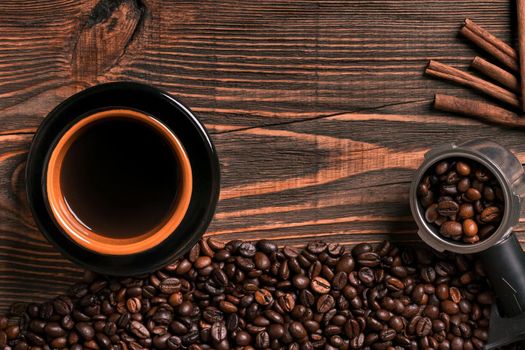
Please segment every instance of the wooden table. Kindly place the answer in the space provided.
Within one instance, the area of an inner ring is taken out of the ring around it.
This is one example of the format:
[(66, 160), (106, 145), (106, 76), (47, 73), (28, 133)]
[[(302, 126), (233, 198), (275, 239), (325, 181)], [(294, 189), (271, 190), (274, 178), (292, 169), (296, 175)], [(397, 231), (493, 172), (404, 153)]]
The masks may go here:
[(14, 301), (42, 300), (65, 290), (80, 273), (80, 269), (60, 256), (37, 231), (27, 208), (24, 184), (25, 160), (32, 136), (42, 119), (59, 101), (91, 85), (111, 81), (130, 80), (149, 83), (169, 91), (189, 105), (204, 120), (220, 153), (223, 178), (221, 200), (208, 234), (223, 239), (273, 239), (282, 244), (300, 245), (309, 240), (323, 239), (346, 244), (375, 241), (388, 237), (398, 240), (417, 240), (408, 207), (408, 190), (412, 175), (428, 148), (442, 143), (478, 137), (490, 137), (511, 148), (525, 161), (524, 131), (501, 128), (431, 110), (433, 94), (439, 91), (464, 96), (471, 92), (421, 75), (428, 58), (434, 58), (464, 69), (477, 51), (456, 34), (464, 17), (470, 17), (505, 40), (512, 41), (513, 9), (508, 0), (275, 1), (271, 0), (250, 1), (92, 0), (3, 0), (0, 9), (0, 312)]

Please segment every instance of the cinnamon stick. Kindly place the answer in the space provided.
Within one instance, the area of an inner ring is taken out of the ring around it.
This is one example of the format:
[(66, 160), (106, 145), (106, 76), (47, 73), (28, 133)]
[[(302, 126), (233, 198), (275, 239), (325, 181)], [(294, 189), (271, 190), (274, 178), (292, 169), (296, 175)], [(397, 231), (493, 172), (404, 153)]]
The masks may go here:
[[(517, 0), (517, 15), (518, 39), (519, 57), (519, 61), (521, 80), (521, 90), (522, 96), (525, 96), (525, 0)], [(522, 104), (522, 110), (525, 111), (525, 104)]]
[(519, 70), (518, 60), (516, 51), (505, 43), (469, 19), (466, 19), (464, 26), (460, 29), (460, 33), (466, 38), (482, 49), (489, 53), (513, 71), (518, 72)]
[(520, 107), (520, 102), (517, 95), (501, 87), (468, 73), (431, 59), (425, 71), (426, 74), (446, 80), (452, 81), (465, 86), (470, 87), (515, 107)]
[(478, 56), (476, 56), (473, 60), (470, 67), (476, 70), (494, 80), (498, 82), (507, 88), (511, 91), (520, 94), (520, 85), (515, 75), (493, 64)]
[(464, 115), (496, 124), (512, 127), (525, 127), (525, 119), (520, 117), (515, 113), (495, 105), (481, 101), (466, 98), (462, 98), (440, 94), (435, 94), (434, 107), (438, 110)]
[(518, 57), (516, 50), (512, 47), (500, 39), (495, 36), (472, 20), (467, 17), (464, 21), (464, 25), (468, 28), (473, 32), (482, 37), (500, 50), (506, 53), (507, 55), (516, 60)]

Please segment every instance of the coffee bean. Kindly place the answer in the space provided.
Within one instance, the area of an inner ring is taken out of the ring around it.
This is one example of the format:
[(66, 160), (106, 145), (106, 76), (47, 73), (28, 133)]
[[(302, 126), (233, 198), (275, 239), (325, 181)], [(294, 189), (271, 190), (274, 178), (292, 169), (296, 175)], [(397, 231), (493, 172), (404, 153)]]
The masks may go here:
[(266, 254), (262, 252), (256, 252), (254, 256), (254, 261), (256, 268), (264, 271), (265, 270), (269, 269), (271, 265), (271, 261), (270, 260)]
[(458, 191), (462, 193), (466, 192), (471, 186), (471, 182), (469, 178), (468, 177), (464, 177), (458, 182), (457, 187)]
[(255, 292), (255, 299), (258, 304), (265, 306), (271, 304), (273, 301), (273, 297), (271, 293), (266, 289), (260, 289)]
[(440, 202), (437, 207), (437, 211), (440, 215), (445, 216), (450, 216), (454, 215), (459, 211), (459, 207), (458, 203), (455, 202), (450, 200), (446, 200), (441, 202)]
[(308, 287), (310, 283), (310, 279), (304, 275), (302, 274), (298, 274), (300, 275), (294, 275), (292, 279), (292, 282), (294, 286), (298, 289), (304, 289)]
[(288, 246), (285, 246), (283, 249), (283, 253), (286, 257), (291, 258), (296, 258), (299, 254), (299, 250), (296, 248)]
[(330, 292), (331, 285), (330, 284), (327, 280), (319, 276), (315, 277), (311, 280), (310, 286), (314, 292), (321, 294), (325, 294)]
[(386, 287), (391, 290), (395, 292), (398, 292), (404, 289), (404, 283), (400, 280), (396, 278), (392, 277), (390, 277), (386, 279)]
[(239, 252), (242, 256), (247, 257), (253, 257), (256, 253), (256, 249), (255, 245), (249, 242), (243, 242), (239, 247)]
[(259, 240), (256, 245), (258, 249), (259, 249), (264, 253), (269, 254), (274, 252), (277, 250), (277, 246), (272, 241), (266, 240), (262, 239), (264, 240)]
[(235, 337), (235, 341), (238, 346), (245, 346), (251, 343), (251, 337), (249, 333), (244, 331), (241, 331), (237, 333)]
[(471, 169), (471, 167), (466, 162), (462, 161), (458, 161), (456, 164), (456, 170), (459, 174), (463, 176), (467, 176), (470, 175)]
[(359, 270), (358, 275), (359, 279), (366, 285), (371, 285), (373, 282), (374, 284), (375, 277), (374, 272), (371, 268), (367, 267), (364, 267)]
[(319, 241), (315, 241), (317, 242), (311, 242), (307, 245), (306, 249), (310, 252), (314, 254), (319, 254), (323, 252), (327, 249), (327, 245), (325, 242)]
[(197, 258), (194, 264), (194, 267), (198, 269), (203, 269), (208, 266), (212, 263), (212, 259), (208, 256), (201, 256)]
[(178, 314), (182, 316), (190, 316), (193, 312), (194, 308), (193, 304), (189, 301), (184, 301), (183, 303), (179, 305), (178, 310)]
[(161, 292), (165, 294), (170, 294), (178, 292), (181, 288), (181, 284), (179, 279), (177, 278), (168, 278), (164, 280), (163, 280), (160, 285), (159, 287)]
[(490, 223), (501, 220), (500, 219), (500, 209), (495, 206), (491, 206), (486, 208), (481, 212), (480, 216), (480, 220), (484, 223)]
[(133, 314), (139, 312), (142, 306), (141, 301), (139, 298), (135, 297), (127, 300), (126, 305), (127, 308), (129, 312)]
[(348, 282), (348, 275), (347, 273), (343, 271), (338, 271), (334, 276), (332, 280), (332, 286), (334, 290), (341, 290), (345, 287)]
[(45, 326), (44, 331), (49, 337), (55, 338), (60, 337), (66, 335), (66, 331), (56, 322), (50, 322)]
[(368, 267), (374, 267), (380, 264), (381, 259), (380, 258), (378, 254), (374, 252), (366, 252), (358, 255), (357, 256), (357, 261), (361, 266)]
[(400, 316), (393, 316), (389, 321), (389, 326), (397, 332), (399, 332), (403, 330), (406, 326), (406, 322), (404, 318)]
[(440, 233), (446, 237), (457, 237), (462, 235), (463, 231), (463, 229), (461, 223), (454, 221), (447, 221), (442, 224), (440, 229)]
[(270, 347), (270, 336), (268, 332), (266, 331), (261, 331), (256, 335), (255, 342), (255, 347), (258, 349), (265, 349)]
[(189, 260), (185, 259), (179, 263), (179, 264), (176, 270), (176, 273), (179, 275), (183, 275), (187, 273), (191, 270), (192, 266), (191, 262)]
[(450, 300), (445, 300), (441, 302), (440, 306), (442, 311), (450, 315), (454, 315), (458, 313), (459, 311), (459, 307), (457, 304)]
[(278, 298), (278, 303), (282, 309), (286, 312), (290, 312), (294, 309), (295, 305), (295, 299), (294, 295), (290, 293), (286, 293)]
[(354, 260), (351, 255), (343, 255), (345, 256), (341, 257), (336, 265), (336, 272), (340, 272), (340, 271), (348, 273), (352, 272), (354, 270), (355, 264)]
[(431, 332), (432, 328), (432, 324), (431, 320), (427, 317), (420, 317), (417, 322), (415, 326), (415, 332), (419, 337), (428, 335)]
[(355, 337), (350, 340), (349, 344), (352, 349), (361, 349), (363, 346), (365, 339), (365, 335), (362, 333), (359, 334), (359, 335)]
[(219, 343), (227, 338), (227, 329), (224, 323), (222, 322), (215, 322), (211, 327), (210, 334), (212, 339), (215, 343)]
[(450, 290), (450, 297), (453, 302), (457, 304), (460, 303), (460, 302), (462, 298), (461, 293), (459, 289), (455, 287), (451, 287)]
[[(499, 224), (502, 216), (503, 199), (501, 188), (496, 180), (492, 180), (492, 174), (481, 165), (470, 160), (460, 159), (451, 159), (440, 162), (430, 169), (422, 179), (418, 187), (417, 195), (421, 204), (425, 209), (425, 220), (434, 225), (441, 235), (448, 239), (468, 244), (476, 243), (486, 238), (497, 229), (497, 227), (484, 229), (484, 224)], [(435, 204), (434, 192), (440, 194)], [(438, 169), (442, 171), (446, 169), (443, 174), (437, 174)]]
[(279, 324), (271, 324), (268, 329), (268, 332), (271, 338), (274, 339), (279, 339), (283, 337), (285, 333), (285, 329), (283, 325)]
[[(480, 331), (488, 328), (489, 312), (493, 297), (489, 292), (480, 265), (467, 257), (435, 254), (423, 249), (399, 248), (387, 242), (378, 245), (360, 244), (349, 252), (337, 245), (320, 242), (311, 243), (303, 250), (294, 248), (280, 249), (269, 243), (245, 244), (241, 241), (234, 241), (214, 249), (208, 243), (200, 244), (180, 260), (153, 274), (136, 278), (106, 278), (88, 274), (88, 285), (73, 287), (71, 294), (42, 304), (29, 304), (24, 306), (25, 327), (12, 328), (7, 318), (0, 318), (0, 345), (40, 349), (53, 346), (76, 350), (87, 349), (135, 350), (149, 348), (206, 350), (212, 347), (225, 350), (235, 347), (250, 349), (331, 349), (352, 348), (389, 349), (397, 347), (414, 348), (440, 348), (460, 336), (465, 347), (483, 346), (487, 336)], [(448, 170), (445, 181), (456, 181), (455, 175)], [(433, 186), (440, 180), (428, 178), (428, 185)], [(463, 225), (466, 220), (457, 215), (456, 222)], [(451, 200), (442, 195), (438, 203)], [(494, 186), (490, 180), (484, 186)], [(456, 162), (449, 165), (457, 170)], [(480, 229), (487, 225), (477, 223)]]
[(92, 340), (95, 335), (95, 331), (92, 326), (88, 323), (84, 322), (80, 322), (75, 325), (75, 328), (79, 335), (81, 337), (85, 340)]
[(291, 322), (289, 326), (289, 331), (292, 336), (297, 339), (302, 339), (306, 337), (307, 335), (307, 333), (304, 327), (300, 322), (294, 322), (296, 321), (292, 322)]
[(392, 341), (395, 337), (397, 333), (394, 329), (391, 329), (387, 328), (380, 331), (379, 336), (380, 340), (384, 342)]
[(475, 188), (471, 187), (466, 192), (466, 196), (469, 200), (474, 201), (481, 199), (481, 195), (480, 191)]
[(145, 339), (149, 337), (150, 335), (149, 331), (148, 330), (143, 324), (137, 321), (132, 321), (130, 325), (130, 331), (137, 337), (141, 339)]
[(442, 161), (438, 163), (437, 163), (435, 167), (435, 173), (438, 175), (442, 175), (448, 171), (449, 169), (449, 163), (446, 161)]
[(332, 295), (326, 294), (320, 296), (317, 302), (317, 311), (320, 313), (325, 313), (332, 309), (335, 305), (335, 301)]
[(56, 299), (55, 300), (53, 304), (54, 309), (57, 314), (62, 316), (69, 315), (71, 312), (73, 308), (73, 304), (70, 298), (65, 296), (63, 296)]
[(463, 221), (463, 232), (465, 236), (470, 237), (477, 235), (478, 231), (478, 227), (475, 221), (471, 219), (467, 219)]

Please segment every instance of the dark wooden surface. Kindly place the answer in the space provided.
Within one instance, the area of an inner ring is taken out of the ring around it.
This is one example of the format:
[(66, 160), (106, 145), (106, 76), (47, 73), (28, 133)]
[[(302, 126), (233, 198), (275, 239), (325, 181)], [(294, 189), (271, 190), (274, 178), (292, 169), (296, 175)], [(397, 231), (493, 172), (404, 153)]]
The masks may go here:
[[(407, 194), (411, 177), (426, 150), (440, 143), (477, 137), (490, 137), (513, 149), (525, 163), (524, 131), (506, 129), (432, 111), (431, 102), (435, 91), (465, 96), (472, 94), (464, 89), (421, 76), (427, 60), (433, 58), (464, 69), (478, 51), (456, 35), (463, 18), (469, 16), (508, 42), (512, 41), (513, 11), (509, 0), (313, 1), (251, 1), (91, 0), (3, 0), (0, 6), (0, 312), (12, 301), (42, 300), (65, 289), (81, 270), (60, 256), (37, 231), (26, 206), (24, 187), (24, 162), (34, 131), (46, 114), (60, 101), (85, 87), (108, 81), (131, 80), (149, 83), (169, 91), (187, 103), (207, 125), (220, 154), (223, 178), (221, 200), (208, 234), (223, 239), (273, 239), (282, 244), (298, 245), (318, 238), (349, 244), (389, 237), (400, 240), (416, 240), (415, 227), (410, 217)], [(519, 225), (520, 238), (524, 238), (525, 225)]]

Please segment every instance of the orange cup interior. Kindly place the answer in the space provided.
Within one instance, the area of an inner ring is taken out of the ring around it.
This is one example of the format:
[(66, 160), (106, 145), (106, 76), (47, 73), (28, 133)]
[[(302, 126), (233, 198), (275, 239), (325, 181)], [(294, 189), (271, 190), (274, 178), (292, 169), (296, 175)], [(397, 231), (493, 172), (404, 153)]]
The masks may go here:
[[(126, 255), (140, 253), (156, 246), (162, 242), (176, 230), (188, 210), (192, 192), (192, 171), (190, 161), (182, 144), (172, 131), (155, 118), (135, 110), (121, 109), (113, 109), (95, 113), (80, 120), (64, 133), (54, 148), (49, 159), (46, 172), (45, 188), (47, 193), (47, 199), (53, 215), (58, 224), (69, 237), (80, 246), (98, 253), (108, 255)], [(102, 232), (94, 232), (84, 225), (75, 215), (69, 207), (66, 201), (61, 184), (62, 166), (66, 155), (71, 145), (88, 126), (95, 122), (111, 118), (127, 118), (144, 123), (146, 126), (153, 127), (170, 145), (178, 163), (179, 173), (179, 185), (176, 197), (171, 212), (167, 213), (165, 220), (149, 231), (127, 238), (110, 238)]]

